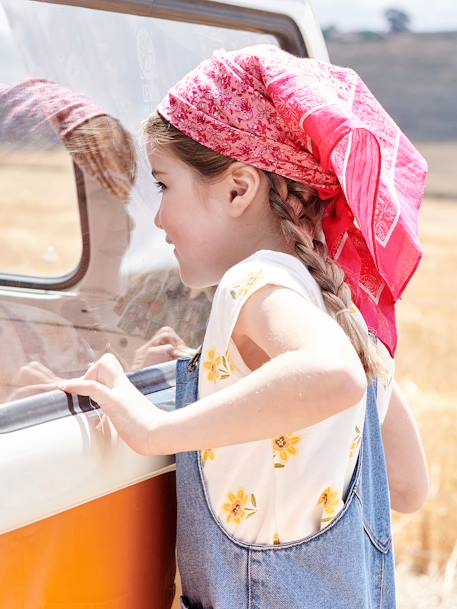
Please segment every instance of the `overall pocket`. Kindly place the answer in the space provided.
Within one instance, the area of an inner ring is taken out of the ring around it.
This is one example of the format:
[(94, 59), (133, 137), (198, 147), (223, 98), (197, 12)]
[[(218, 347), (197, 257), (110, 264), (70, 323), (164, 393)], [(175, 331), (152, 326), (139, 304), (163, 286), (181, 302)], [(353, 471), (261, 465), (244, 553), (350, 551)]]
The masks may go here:
[(355, 499), (359, 508), (362, 521), (365, 533), (375, 548), (384, 554), (388, 552), (392, 544), (392, 535), (390, 526), (386, 526), (385, 518), (376, 517), (376, 513), (370, 518), (364, 511), (362, 499), (358, 491), (355, 491)]

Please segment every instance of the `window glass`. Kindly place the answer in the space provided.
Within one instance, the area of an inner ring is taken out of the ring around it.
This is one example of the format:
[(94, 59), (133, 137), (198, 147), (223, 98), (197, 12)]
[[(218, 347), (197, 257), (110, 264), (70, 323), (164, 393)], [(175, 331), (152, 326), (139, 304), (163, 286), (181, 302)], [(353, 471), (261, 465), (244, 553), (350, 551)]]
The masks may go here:
[(27, 68), (20, 48), (3, 10), (0, 5), (0, 185), (0, 239), (2, 246), (0, 257), (0, 273), (28, 275), (42, 277), (56, 277), (69, 273), (77, 267), (82, 254), (82, 243), (80, 222), (72, 159), (70, 155), (50, 124), (38, 121), (37, 111), (30, 112), (30, 104), (24, 103), (22, 112), (17, 94), (13, 103), (14, 88), (12, 84), (28, 78)]
[[(215, 286), (199, 290), (186, 287), (181, 280), (173, 247), (165, 242), (165, 235), (153, 224), (161, 197), (152, 179), (141, 139), (141, 124), (173, 83), (218, 48), (232, 49), (261, 42), (278, 44), (274, 36), (81, 8), (15, 0), (0, 0), (4, 13), (0, 33), (0, 44), (8, 47), (14, 71), (3, 65), (0, 79), (8, 85), (16, 83), (18, 94), (12, 103), (16, 123), (4, 118), (0, 123), (2, 146), (9, 137), (1, 166), (3, 190), (0, 200), (6, 211), (2, 212), (7, 231), (24, 239), (23, 247), (15, 236), (0, 256), (0, 271), (52, 277), (72, 270), (81, 254), (87, 263), (83, 274), (67, 288), (31, 289), (28, 276), (19, 286), (0, 285), (0, 323), (4, 346), (0, 355), (0, 401), (9, 401), (46, 391), (46, 383), (58, 377), (82, 374), (91, 362), (107, 351), (115, 353), (128, 373), (190, 353), (201, 344)], [(86, 225), (75, 212), (71, 224), (69, 208), (76, 199), (87, 212)], [(18, 136), (25, 132), (36, 148), (32, 156), (27, 156)], [(14, 198), (24, 200), (19, 214), (12, 210)], [(33, 111), (26, 113), (27, 103), (33, 98)], [(29, 173), (39, 177), (41, 192)], [(172, 353), (166, 350), (162, 343), (174, 345)], [(74, 106), (81, 103), (79, 120)], [(46, 158), (46, 171), (39, 168)]]

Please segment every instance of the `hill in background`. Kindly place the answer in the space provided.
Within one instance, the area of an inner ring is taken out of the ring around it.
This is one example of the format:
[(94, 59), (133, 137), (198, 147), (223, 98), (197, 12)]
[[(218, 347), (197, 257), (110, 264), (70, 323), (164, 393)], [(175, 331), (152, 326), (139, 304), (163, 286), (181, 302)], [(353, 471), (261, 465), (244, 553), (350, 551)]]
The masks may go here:
[(379, 100), (409, 138), (415, 142), (426, 141), (457, 141), (457, 32), (445, 32), (441, 33), (405, 33), (370, 39), (364, 39), (362, 34), (343, 34), (334, 39), (326, 40), (331, 62), (339, 65), (351, 67), (356, 70), (373, 93)]
[(431, 197), (457, 200), (456, 166), (457, 162), (457, 32), (423, 33), (405, 33), (393, 35), (372, 35), (375, 33), (362, 32), (349, 34), (340, 34), (327, 40), (330, 61), (335, 64), (350, 67), (356, 70), (369, 88), (407, 136), (423, 154), (429, 166), (426, 194)]

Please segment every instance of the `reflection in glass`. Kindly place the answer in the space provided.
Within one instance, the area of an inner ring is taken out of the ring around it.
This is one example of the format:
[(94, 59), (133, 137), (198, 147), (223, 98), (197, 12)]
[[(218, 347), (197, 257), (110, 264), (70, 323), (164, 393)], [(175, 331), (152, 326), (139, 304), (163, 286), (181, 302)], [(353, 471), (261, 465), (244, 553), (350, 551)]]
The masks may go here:
[[(141, 124), (158, 103), (168, 88), (217, 48), (233, 49), (261, 42), (278, 44), (272, 36), (200, 25), (23, 0), (0, 0), (6, 25), (0, 24), (0, 41), (8, 50), (8, 68), (0, 62), (0, 79), (10, 87), (30, 87), (33, 92), (22, 100), (36, 118), (27, 127), (16, 114), (16, 129), (8, 132), (0, 125), (0, 176), (10, 199), (8, 226), (31, 249), (26, 249), (15, 235), (9, 246), (11, 266), (7, 268), (8, 250), (0, 256), (0, 273), (13, 272), (25, 275), (19, 288), (0, 287), (0, 327), (5, 346), (0, 353), (0, 402), (48, 390), (45, 383), (57, 376), (70, 377), (84, 373), (91, 361), (111, 350), (129, 372), (190, 354), (202, 343), (215, 285), (203, 290), (191, 290), (182, 283), (173, 249), (153, 223), (161, 199), (153, 184), (141, 134)], [(82, 239), (88, 240), (87, 267), (82, 277), (70, 287), (49, 290), (29, 289), (27, 275), (54, 277), (73, 270), (81, 259)], [(81, 102), (85, 118), (68, 130), (61, 125), (66, 120), (58, 90)], [(53, 111), (39, 115), (39, 83), (53, 83), (57, 97)], [(80, 231), (79, 212), (88, 214), (85, 235)], [(24, 205), (18, 213), (17, 196), (25, 186)], [(76, 188), (73, 162), (80, 168), (81, 181)], [(0, 213), (5, 213), (4, 199), (0, 199)]]

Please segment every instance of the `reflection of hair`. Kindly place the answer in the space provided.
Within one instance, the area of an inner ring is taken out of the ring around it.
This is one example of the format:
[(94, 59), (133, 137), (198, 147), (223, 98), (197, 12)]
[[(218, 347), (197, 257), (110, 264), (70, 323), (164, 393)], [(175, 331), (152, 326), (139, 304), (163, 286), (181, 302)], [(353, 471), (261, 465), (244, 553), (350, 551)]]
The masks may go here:
[[(270, 207), (280, 219), (281, 228), (286, 239), (293, 242), (296, 253), (299, 258), (308, 269), (320, 287), (326, 307), (329, 313), (340, 325), (349, 337), (360, 358), (369, 381), (386, 370), (371, 339), (365, 337), (349, 308), (352, 302), (351, 289), (344, 279), (344, 272), (336, 262), (329, 256), (322, 227), (322, 218), (329, 201), (321, 201), (316, 190), (304, 184), (268, 171), (263, 171), (270, 183), (269, 199)], [(190, 138), (177, 129), (155, 111), (147, 120), (143, 126), (149, 142), (156, 147), (171, 146), (174, 153), (183, 161), (195, 169), (203, 179), (216, 177), (229, 167), (234, 160), (213, 151)], [(338, 310), (347, 309), (338, 316)]]
[(135, 148), (132, 136), (125, 130), (119, 121), (108, 115), (100, 115), (87, 120), (73, 129), (63, 137), (64, 144), (71, 154), (75, 161), (83, 171), (87, 171), (91, 176), (96, 178), (99, 183), (116, 197), (125, 202), (127, 201), (136, 176), (136, 157)]

